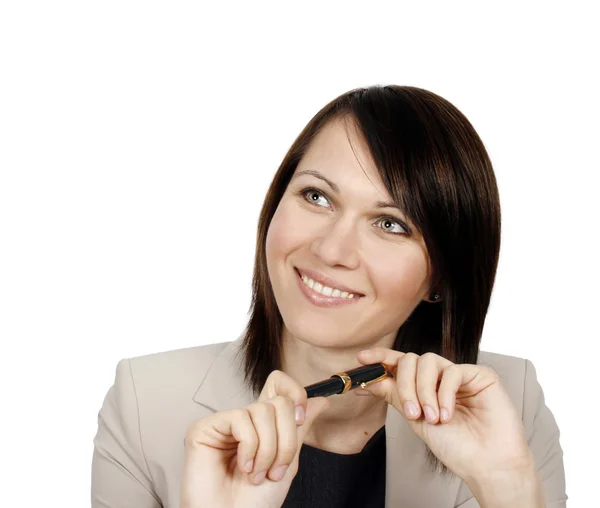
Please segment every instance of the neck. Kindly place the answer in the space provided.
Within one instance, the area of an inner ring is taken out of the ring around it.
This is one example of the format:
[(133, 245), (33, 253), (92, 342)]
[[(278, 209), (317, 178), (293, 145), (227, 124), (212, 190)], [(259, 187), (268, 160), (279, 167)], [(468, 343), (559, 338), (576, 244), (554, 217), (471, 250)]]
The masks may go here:
[[(307, 434), (305, 442), (321, 449), (362, 449), (361, 445), (385, 424), (388, 403), (376, 396), (360, 396), (355, 389), (341, 395), (335, 395), (328, 398), (332, 406), (318, 417)], [(394, 335), (387, 336), (375, 343), (361, 344), (342, 348), (320, 347), (294, 337), (284, 331), (282, 343), (281, 370), (304, 386), (326, 379), (337, 373), (361, 366), (356, 356), (359, 351), (375, 346), (392, 347)]]

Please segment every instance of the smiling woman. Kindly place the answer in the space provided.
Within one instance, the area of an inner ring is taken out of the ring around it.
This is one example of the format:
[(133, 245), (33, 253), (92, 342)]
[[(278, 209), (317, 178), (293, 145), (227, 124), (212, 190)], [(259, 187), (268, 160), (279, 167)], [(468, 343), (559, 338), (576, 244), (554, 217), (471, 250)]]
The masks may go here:
[[(275, 175), (259, 217), (250, 320), (238, 340), (123, 360), (118, 365), (116, 379), (101, 408), (93, 460), (92, 487), (93, 506), (182, 507), (368, 507), (565, 507), (566, 497), (560, 433), (529, 360), (480, 351), (479, 346), (495, 279), (500, 247), (500, 205), (495, 176), (483, 143), (463, 113), (440, 96), (421, 88), (393, 85), (354, 89), (336, 98), (315, 115), (293, 143)], [(306, 386), (336, 375), (348, 385), (351, 368), (380, 363), (391, 375), (331, 397), (307, 397)]]

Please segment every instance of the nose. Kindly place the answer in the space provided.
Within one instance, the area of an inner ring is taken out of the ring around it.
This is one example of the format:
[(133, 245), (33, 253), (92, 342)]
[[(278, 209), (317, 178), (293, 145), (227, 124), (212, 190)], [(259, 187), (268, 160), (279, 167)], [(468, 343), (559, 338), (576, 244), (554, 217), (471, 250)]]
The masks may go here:
[(358, 231), (355, 224), (350, 220), (350, 217), (345, 217), (334, 221), (326, 227), (322, 229), (312, 243), (311, 248), (313, 254), (318, 257), (326, 264), (330, 266), (342, 266), (353, 269), (357, 268), (359, 263), (359, 256), (358, 252), (359, 242)]

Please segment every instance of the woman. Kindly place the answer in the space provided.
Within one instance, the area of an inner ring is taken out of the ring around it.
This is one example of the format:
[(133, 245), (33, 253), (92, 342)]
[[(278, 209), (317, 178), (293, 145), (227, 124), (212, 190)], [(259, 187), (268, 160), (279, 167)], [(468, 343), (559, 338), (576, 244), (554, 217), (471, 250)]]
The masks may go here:
[[(530, 360), (478, 351), (494, 281), (500, 248), (500, 207), (495, 177), (486, 150), (470, 123), (452, 104), (433, 93), (416, 87), (377, 86), (349, 91), (326, 105), (306, 126), (285, 157), (266, 196), (259, 221), (251, 313), (247, 329), (237, 340), (122, 360), (99, 415), (92, 471), (92, 504), (96, 507), (337, 507), (563, 507), (567, 500), (558, 427), (545, 401)], [(367, 387), (331, 397), (308, 398), (303, 387), (352, 368), (382, 361), (392, 376)]]

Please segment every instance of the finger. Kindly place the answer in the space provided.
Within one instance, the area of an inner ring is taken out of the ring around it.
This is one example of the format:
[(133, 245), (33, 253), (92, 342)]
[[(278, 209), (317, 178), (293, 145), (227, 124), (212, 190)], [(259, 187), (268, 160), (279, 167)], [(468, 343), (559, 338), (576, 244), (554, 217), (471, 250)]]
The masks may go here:
[(225, 417), (223, 424), (227, 426), (227, 422), (229, 426), (223, 431), (216, 427), (218, 431), (225, 435), (231, 434), (235, 440), (239, 443), (237, 449), (237, 458), (239, 467), (244, 471), (249, 472), (253, 469), (254, 459), (257, 452), (259, 444), (259, 438), (249, 412), (244, 408), (240, 408), (224, 413)]
[(389, 372), (395, 375), (395, 369), (399, 361), (405, 354), (405, 353), (381, 347), (377, 347), (362, 351), (357, 354), (357, 358), (362, 364), (379, 363), (379, 362), (384, 363)]
[(275, 410), (275, 418), (277, 438), (277, 448), (275, 457), (268, 471), (268, 476), (271, 480), (278, 481), (282, 479), (293, 460), (298, 448), (298, 434), (293, 403), (291, 399), (282, 396), (278, 396), (266, 402), (274, 406)]
[(455, 412), (456, 394), (463, 382), (463, 374), (461, 366), (453, 364), (445, 368), (442, 373), (442, 377), (438, 391), (438, 399), (440, 406), (440, 419), (441, 423), (448, 423), (452, 418)]
[(300, 457), (300, 451), (307, 433), (313, 423), (319, 416), (322, 413), (331, 407), (331, 403), (324, 397), (313, 397), (308, 400), (306, 415), (306, 420), (302, 426), (296, 426), (296, 431), (298, 435), (297, 449), (293, 459), (289, 467), (284, 472), (283, 480), (291, 482), (298, 471), (298, 465)]
[(427, 353), (419, 357), (417, 365), (416, 388), (419, 402), (423, 409), (423, 413), (426, 421), (431, 424), (437, 423), (439, 415), (439, 409), (437, 393), (437, 384), (441, 374), (441, 364), (439, 360), (439, 356), (432, 353)]
[(272, 404), (265, 402), (258, 402), (247, 406), (246, 405), (258, 437), (258, 447), (254, 459), (254, 465), (252, 471), (250, 480), (256, 484), (260, 484), (264, 479), (269, 468), (273, 462), (277, 449), (277, 434), (275, 418), (275, 408)]
[(396, 376), (396, 387), (400, 401), (399, 405), (405, 417), (410, 420), (415, 420), (419, 418), (421, 414), (421, 406), (417, 395), (416, 386), (417, 367), (419, 356), (414, 353), (408, 353), (401, 358), (398, 366)]
[(221, 477), (225, 461), (227, 472), (238, 466), (243, 470), (246, 463), (254, 457), (258, 444), (258, 437), (248, 411), (244, 408), (238, 408), (230, 411), (218, 412), (195, 421), (188, 429), (184, 440), (185, 448), (184, 468), (181, 495), (182, 499), (194, 500), (194, 506), (201, 504), (197, 501), (198, 493), (214, 489), (215, 474)]
[[(369, 392), (373, 395), (383, 398), (387, 403), (392, 405), (403, 415), (402, 402), (397, 387), (398, 376), (401, 370), (396, 362), (401, 362), (408, 356), (402, 353), (397, 355), (389, 355), (383, 352), (372, 354), (370, 353), (364, 356), (370, 356), (369, 360), (360, 360), (370, 364), (372, 358), (376, 358), (375, 363), (384, 363), (387, 371), (391, 373), (393, 377), (388, 377), (375, 383), (370, 384), (365, 387), (365, 391)], [(414, 388), (414, 374), (410, 385)], [(413, 399), (416, 400), (416, 393)]]
[(306, 415), (306, 410), (308, 397), (305, 388), (288, 375), (281, 371), (275, 369), (268, 377), (258, 399), (260, 401), (268, 400), (280, 395), (287, 397), (293, 401), (295, 408), (296, 421), (298, 425), (302, 425)]
[(299, 463), (299, 457), (302, 443), (315, 420), (325, 411), (331, 406), (331, 402), (324, 397), (316, 397), (308, 399), (307, 412), (305, 423), (301, 426), (297, 426), (296, 429), (298, 437), (298, 444), (296, 452), (290, 465), (284, 473), (283, 480), (290, 480), (297, 474)]
[(230, 448), (233, 452), (237, 451), (237, 462), (241, 470), (248, 471), (246, 467), (248, 463), (252, 463), (256, 454), (259, 442), (255, 427), (246, 408), (238, 408), (229, 411), (217, 413), (197, 421), (189, 427), (185, 439), (186, 456), (190, 455), (190, 460), (197, 460), (193, 457), (199, 457), (199, 461), (207, 461), (206, 452), (213, 449), (226, 450)]

